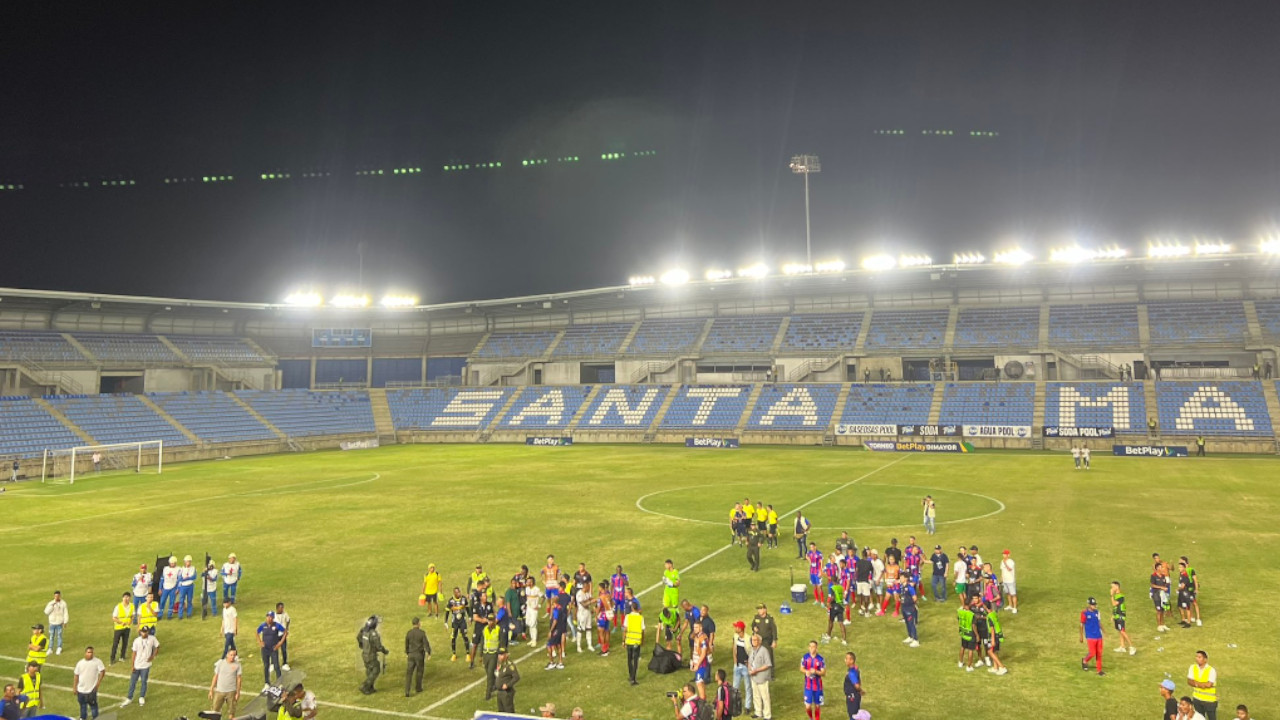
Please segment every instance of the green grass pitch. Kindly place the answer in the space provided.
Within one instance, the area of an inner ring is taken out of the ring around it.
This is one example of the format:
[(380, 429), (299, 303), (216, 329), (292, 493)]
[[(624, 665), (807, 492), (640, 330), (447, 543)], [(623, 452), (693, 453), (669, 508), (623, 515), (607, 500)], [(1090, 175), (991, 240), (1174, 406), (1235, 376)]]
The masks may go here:
[[(740, 498), (764, 499), (783, 512), (804, 505), (824, 552), (846, 528), (859, 544), (880, 547), (915, 533), (927, 549), (976, 543), (989, 561), (1009, 547), (1018, 563), (1021, 614), (1004, 614), (1006, 677), (957, 670), (954, 605), (922, 604), (920, 649), (907, 648), (903, 626), (889, 617), (856, 620), (848, 629), (865, 676), (865, 705), (878, 718), (1154, 718), (1161, 708), (1156, 685), (1169, 673), (1181, 686), (1196, 649), (1206, 649), (1219, 673), (1223, 717), (1244, 701), (1262, 718), (1280, 714), (1274, 699), (1280, 637), (1270, 603), (1280, 590), (1280, 569), (1273, 560), (1280, 503), (1273, 458), (1143, 459), (1096, 455), (1092, 472), (1074, 472), (1065, 454), (890, 455), (843, 449), (749, 447), (730, 451), (653, 446), (580, 446), (560, 448), (513, 446), (397, 446), (378, 450), (261, 457), (170, 466), (163, 474), (88, 476), (73, 485), (22, 485), (0, 496), (5, 561), (0, 568), (0, 675), (17, 675), (29, 632), (54, 589), (62, 589), (72, 613), (63, 655), (50, 657), (45, 683), (65, 689), (86, 643), (108, 657), (111, 609), (139, 564), (169, 552), (223, 560), (233, 550), (246, 568), (239, 601), (248, 695), (260, 688), (261, 666), (251, 634), (265, 611), (285, 600), (294, 621), (290, 664), (307, 672), (326, 718), (469, 718), (484, 703), (479, 671), (449, 661), (448, 637), (438, 622), (425, 623), (435, 653), (427, 666), (426, 693), (403, 698), (402, 636), (417, 608), (421, 576), (430, 561), (443, 571), (447, 588), (461, 583), (478, 560), (499, 579), (554, 552), (564, 568), (583, 560), (599, 580), (621, 562), (639, 591), (658, 582), (665, 557), (684, 569), (680, 596), (709, 605), (722, 633), (715, 666), (729, 668), (728, 631), (760, 601), (768, 602), (780, 625), (779, 674), (773, 689), (775, 719), (803, 717), (799, 660), (807, 641), (825, 630), (825, 613), (811, 604), (786, 617), (775, 610), (787, 597), (791, 569), (802, 582), (805, 572), (788, 537), (777, 550), (764, 550), (762, 573), (749, 574), (741, 548), (727, 548), (727, 510)], [(671, 718), (665, 693), (688, 679), (686, 673), (657, 677), (642, 667), (639, 687), (627, 685), (625, 654), (579, 655), (570, 648), (566, 671), (544, 672), (541, 652), (521, 663), (518, 711), (554, 701), (563, 713), (580, 704), (589, 719)], [(164, 621), (147, 707), (121, 710), (121, 717), (173, 718), (206, 709), (205, 690), (222, 643), (216, 620)], [(1145, 588), (1151, 552), (1170, 558), (1188, 554), (1201, 575), (1204, 627), (1158, 633)], [(1104, 600), (1110, 579), (1126, 583), (1136, 657), (1111, 652), (1117, 640), (1104, 607), (1107, 677), (1081, 672), (1078, 615), (1090, 594)], [(362, 674), (354, 636), (363, 618), (375, 613), (384, 615), (392, 661), (374, 697), (357, 693)], [(919, 526), (919, 499), (928, 491), (939, 500), (939, 533), (927, 539)], [(49, 708), (75, 716), (75, 698), (68, 690), (49, 689)], [(832, 678), (826, 717), (843, 716), (837, 677)], [(102, 686), (105, 695), (123, 696), (128, 679), (111, 675)], [(660, 596), (652, 590), (642, 597), (651, 633)], [(833, 668), (841, 666), (839, 643), (821, 648)], [(518, 645), (516, 659), (533, 652)]]

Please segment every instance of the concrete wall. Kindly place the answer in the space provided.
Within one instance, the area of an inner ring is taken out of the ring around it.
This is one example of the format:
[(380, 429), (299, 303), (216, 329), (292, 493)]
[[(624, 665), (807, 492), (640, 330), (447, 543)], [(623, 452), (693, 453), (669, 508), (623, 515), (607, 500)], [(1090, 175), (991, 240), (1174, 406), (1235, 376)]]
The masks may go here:
[(165, 369), (149, 369), (144, 371), (144, 392), (150, 393), (155, 392), (175, 392), (188, 391), (196, 389), (194, 374), (192, 370), (164, 368)]
[(581, 363), (576, 361), (559, 361), (557, 362), (549, 362), (540, 364), (543, 370), (542, 385), (576, 385), (581, 383)]

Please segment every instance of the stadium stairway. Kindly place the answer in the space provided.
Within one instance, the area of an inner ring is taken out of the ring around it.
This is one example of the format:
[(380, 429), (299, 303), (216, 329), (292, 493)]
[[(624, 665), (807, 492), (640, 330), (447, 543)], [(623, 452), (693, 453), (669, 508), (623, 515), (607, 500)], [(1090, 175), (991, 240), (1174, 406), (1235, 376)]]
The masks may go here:
[(1249, 346), (1262, 345), (1265, 337), (1258, 317), (1256, 305), (1253, 300), (1245, 300), (1243, 303), (1243, 309), (1246, 321), (1246, 344)]
[(268, 351), (262, 346), (257, 343), (250, 338), (246, 337), (241, 337), (240, 339), (259, 355), (271, 361), (271, 365), (275, 365), (276, 354)]
[(503, 419), (515, 404), (522, 393), (518, 390), (510, 392), (501, 408), (494, 416), (488, 426), (481, 428), (477, 436), (476, 441), (481, 443), (488, 442), (493, 433), (494, 429), (499, 427)]
[[(1154, 417), (1158, 417), (1159, 407), (1156, 389), (1156, 382), (1153, 380), (1147, 380), (1142, 383), (1144, 387), (1144, 397), (1147, 411), (1149, 416)], [(1143, 427), (1147, 426), (1148, 418), (1142, 418)], [(1145, 319), (1145, 311), (1140, 316), (1140, 322)]]
[(595, 384), (590, 389), (568, 424), (565, 426), (565, 434), (571, 436), (573, 431), (577, 428), (588, 410), (592, 405), (597, 395), (601, 392), (604, 385), (600, 384)]
[[(1146, 348), (1150, 346), (1150, 326), (1146, 303), (1137, 303), (1137, 309), (1138, 325), (1139, 343), (1141, 347)], [(1147, 407), (1156, 407), (1154, 404)]]
[(40, 397), (32, 397), (33, 401), (68, 429), (77, 435), (87, 445), (95, 445), (99, 444), (93, 437), (73, 422), (60, 411), (44, 399)]
[(370, 400), (371, 410), (380, 444), (392, 444), (398, 442), (397, 436), (387, 397), (387, 392), (385, 388), (371, 388), (367, 390)]
[(288, 435), (270, 422), (247, 402), (238, 396), (233, 392), (225, 394), (265, 427), (273, 432), (280, 440), (291, 441)]
[(873, 313), (873, 308), (867, 308), (864, 312), (864, 316), (860, 328), (859, 333), (854, 346), (854, 353), (861, 355), (870, 330)]
[(702, 348), (707, 339), (712, 331), (715, 318), (707, 318), (707, 319), (701, 332), (697, 340), (690, 350), (690, 354), (696, 357), (700, 357)]
[(752, 388), (742, 413), (735, 427), (734, 434), (740, 436), (750, 420), (753, 411), (759, 399), (765, 383), (752, 383)]
[(786, 337), (791, 321), (791, 315), (786, 315), (781, 320), (778, 331), (770, 348), (770, 354), (776, 358)]
[(643, 319), (639, 319), (634, 322), (633, 325), (622, 341), (617, 350), (617, 354), (621, 355), (627, 352), (631, 344), (643, 323)]
[(547, 346), (540, 359), (545, 360), (549, 360), (553, 355), (557, 347), (562, 341), (567, 333), (567, 329), (561, 329)]
[(96, 364), (98, 361), (94, 355), (69, 333), (60, 333), (61, 337), (85, 357), (90, 362)]
[(1273, 431), (1277, 438), (1276, 445), (1276, 453), (1280, 455), (1280, 414), (1280, 396), (1278, 396), (1275, 381), (1265, 380), (1261, 383), (1266, 406), (1272, 422)]
[[(198, 445), (203, 443), (202, 439), (172, 416), (158, 405), (149, 397), (145, 394), (140, 394), (134, 395), (141, 402), (181, 433), (194, 444)], [(179, 353), (180, 357), (186, 358)]]
[(166, 347), (180, 359), (184, 363), (189, 365), (193, 364), (191, 359), (166, 337), (162, 335), (156, 335), (157, 340)]
[(1050, 343), (1050, 304), (1047, 302), (1040, 303), (1039, 338), (1038, 347), (1042, 349), (1048, 348)]
[(938, 424), (945, 395), (945, 388), (947, 383), (943, 382), (935, 382), (928, 418), (928, 424)]
[(1038, 376), (1035, 381), (1035, 389), (1033, 402), (1032, 448), (1039, 450), (1044, 448), (1044, 441), (1043, 428), (1045, 423), (1047, 386), (1045, 380), (1042, 376)]
[[(830, 425), (827, 428), (828, 432), (834, 433), (834, 425), (840, 422), (840, 413), (846, 408), (851, 389), (852, 384), (847, 382), (842, 382), (839, 389), (835, 406), (836, 412), (833, 413)], [(834, 445), (834, 435), (830, 435), (832, 442)], [(824, 438), (824, 446), (826, 443), (826, 438)]]
[[(655, 415), (642, 440), (645, 443), (650, 443), (654, 441), (657, 432), (665, 416), (679, 392), (682, 386), (679, 382), (671, 385), (669, 390), (661, 405)], [(709, 323), (707, 330), (709, 332)]]
[(951, 305), (949, 315), (942, 343), (942, 353), (949, 356), (953, 347), (960, 306), (956, 305)]

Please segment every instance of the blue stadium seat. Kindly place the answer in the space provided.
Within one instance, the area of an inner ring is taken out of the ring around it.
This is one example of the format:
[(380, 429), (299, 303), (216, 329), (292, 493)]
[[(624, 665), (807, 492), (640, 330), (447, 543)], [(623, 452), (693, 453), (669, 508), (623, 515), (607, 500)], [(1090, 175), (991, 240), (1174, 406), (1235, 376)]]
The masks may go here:
[(104, 394), (100, 395), (75, 395), (47, 396), (46, 400), (100, 444), (109, 444), (133, 442), (148, 440), (162, 440), (165, 446), (179, 446), (192, 444), (188, 438), (133, 394)]
[(667, 385), (603, 385), (582, 416), (577, 429), (618, 429), (643, 430), (649, 427), (670, 390)]
[(1044, 426), (1095, 428), (1112, 427), (1117, 432), (1145, 432), (1147, 419), (1144, 390), (1142, 383), (1084, 382), (1047, 382), (1046, 389)]
[(618, 354), (622, 344), (633, 325), (632, 323), (608, 323), (604, 324), (595, 324), (573, 325), (568, 328), (560, 342), (553, 351), (554, 357), (610, 357)]
[(1034, 419), (1034, 404), (1035, 384), (1030, 382), (999, 382), (946, 383), (939, 419), (939, 424), (974, 424), (1016, 426), (1031, 426)]
[(703, 356), (719, 353), (757, 353), (768, 352), (771, 348), (780, 328), (782, 320), (778, 317), (756, 317), (727, 317), (714, 320), (711, 330), (702, 346)]
[(516, 389), (508, 387), (478, 388), (451, 388), (422, 388), (388, 391), (387, 396), (394, 424), (397, 429), (416, 430), (478, 430), (487, 428)]
[(559, 332), (555, 331), (497, 331), (490, 334), (484, 344), (477, 349), (476, 356), (483, 358), (516, 358), (541, 357)]
[(129, 362), (167, 364), (179, 364), (182, 360), (153, 334), (121, 333), (76, 333), (72, 336), (99, 361), (116, 363)]
[(1243, 343), (1246, 333), (1246, 319), (1241, 301), (1217, 301), (1213, 302), (1177, 302), (1147, 303), (1147, 309), (1151, 344)]
[(83, 354), (58, 333), (50, 332), (0, 331), (0, 359), (14, 362), (33, 361), (40, 363), (59, 365), (75, 364), (84, 365), (89, 363)]
[(850, 386), (850, 392), (840, 416), (839, 424), (928, 424), (934, 389), (933, 383), (888, 384), (878, 383), (855, 383)]
[(376, 432), (368, 393), (362, 392), (314, 392), (306, 390), (289, 390), (265, 391), (243, 390), (235, 393), (274, 426), (289, 436), (302, 437)]
[(1054, 347), (1082, 346), (1091, 349), (1102, 349), (1112, 345), (1127, 348), (1136, 347), (1140, 345), (1137, 306), (1133, 304), (1079, 304), (1075, 305), (1054, 305), (1050, 307), (1049, 332), (1049, 344)]
[(686, 385), (681, 388), (663, 418), (660, 427), (666, 429), (732, 429), (736, 427), (749, 399), (751, 387), (746, 385)]
[(592, 386), (526, 386), (521, 389), (520, 393), (499, 424), (503, 428), (511, 429), (562, 428), (568, 425), (582, 404)]
[(64, 449), (84, 445), (84, 441), (29, 397), (0, 397), (0, 456), (26, 458), (41, 457), (45, 449)]
[(643, 321), (639, 329), (626, 350), (627, 355), (671, 355), (691, 351), (696, 344), (705, 324), (705, 319), (694, 318), (690, 319), (653, 319)]
[(763, 430), (824, 430), (830, 426), (840, 388), (840, 384), (768, 384), (764, 385), (750, 416), (747, 428)]
[(941, 349), (949, 318), (949, 309), (927, 310), (873, 310), (871, 323), (864, 346), (867, 349), (935, 350)]
[(849, 314), (834, 313), (830, 314), (806, 314), (792, 316), (780, 350), (805, 353), (812, 352), (832, 353), (853, 351), (860, 332), (864, 313), (853, 313)]
[(1280, 299), (1255, 300), (1256, 313), (1263, 333), (1273, 338), (1280, 338)]
[(1273, 431), (1260, 381), (1239, 381), (1203, 380), (1199, 381), (1163, 381), (1156, 384), (1160, 428), (1161, 434), (1176, 434), (1218, 436), (1273, 436)]
[(958, 348), (978, 347), (987, 348), (1035, 348), (1039, 346), (1040, 307), (994, 307), (990, 308), (963, 308), (959, 310), (952, 346)]
[(175, 336), (166, 336), (184, 355), (194, 363), (252, 365), (265, 365), (269, 362), (243, 338), (226, 337)]
[(173, 392), (148, 394), (152, 401), (204, 442), (217, 443), (278, 440), (278, 436), (228, 395), (220, 391), (200, 391), (196, 392)]

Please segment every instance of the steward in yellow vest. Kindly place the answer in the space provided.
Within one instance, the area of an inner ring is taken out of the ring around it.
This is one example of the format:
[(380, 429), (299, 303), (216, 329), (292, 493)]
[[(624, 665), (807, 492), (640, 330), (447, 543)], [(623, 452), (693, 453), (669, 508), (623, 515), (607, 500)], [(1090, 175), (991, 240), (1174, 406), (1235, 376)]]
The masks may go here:
[[(41, 665), (30, 661), (27, 667), (27, 672), (19, 677), (18, 690), (19, 694), (26, 696), (26, 700), (21, 707), (25, 710), (43, 708), (41, 693), (42, 677), (40, 671)], [(24, 716), (33, 716), (39, 713), (25, 713)]]
[(49, 639), (44, 633), (44, 627), (41, 623), (32, 626), (33, 633), (30, 640), (26, 660), (29, 663), (35, 663), (41, 667), (46, 661), (48, 653)]

